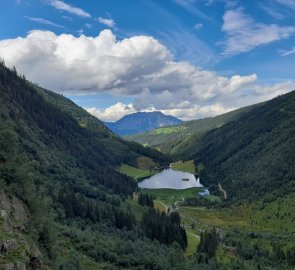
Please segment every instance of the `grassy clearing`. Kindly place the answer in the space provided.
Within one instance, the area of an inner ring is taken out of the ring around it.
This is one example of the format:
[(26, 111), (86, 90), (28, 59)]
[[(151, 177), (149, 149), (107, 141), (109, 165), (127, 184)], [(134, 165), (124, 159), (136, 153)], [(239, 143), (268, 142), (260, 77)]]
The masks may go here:
[(279, 233), (283, 231), (290, 233), (295, 233), (295, 193), (291, 193), (283, 197), (278, 197), (275, 201), (268, 203), (260, 203), (253, 205), (253, 209), (251, 215), (246, 216), (248, 223), (252, 226), (258, 227), (262, 230), (265, 230), (273, 232), (277, 232)]
[(198, 192), (200, 192), (204, 190), (203, 186), (199, 188), (192, 188), (179, 190), (173, 189), (141, 189), (141, 192), (152, 196), (158, 200), (163, 202), (166, 204), (171, 204), (176, 201), (182, 201), (183, 199), (184, 198), (197, 196)]
[(171, 166), (174, 170), (188, 172), (196, 175), (197, 169), (195, 165), (193, 160), (189, 160), (187, 161), (179, 161), (171, 164)]
[(147, 177), (151, 176), (157, 173), (157, 171), (151, 170), (140, 169), (126, 164), (122, 164), (119, 168), (118, 170), (123, 174), (127, 175), (134, 178), (136, 180)]
[(216, 252), (216, 256), (217, 260), (223, 264), (223, 265), (231, 267), (230, 266), (234, 263), (232, 262), (238, 261), (238, 258), (232, 253), (234, 252), (227, 251), (219, 247)]
[(293, 193), (276, 200), (272, 202), (263, 204), (262, 202), (255, 203), (226, 208), (207, 209), (203, 207), (190, 207), (188, 206), (184, 207), (180, 206), (179, 212), (185, 225), (190, 225), (194, 219), (202, 230), (213, 226), (227, 228), (238, 228), (243, 230), (273, 233), (279, 233), (283, 232), (290, 233), (294, 233), (295, 231), (294, 223), (295, 219), (295, 194)]
[(211, 195), (207, 195), (205, 198), (211, 201), (216, 202), (221, 202), (221, 198), (219, 196)]
[(234, 213), (234, 209), (208, 209), (204, 207), (191, 207), (188, 206), (184, 207), (180, 207), (179, 212), (182, 218), (183, 223), (187, 225), (191, 225), (193, 221), (196, 223), (198, 228), (202, 230), (207, 230), (213, 227), (230, 227), (228, 226), (247, 228), (248, 224), (244, 218), (245, 215), (249, 215), (249, 209), (243, 209), (244, 212), (241, 211), (242, 215), (238, 214), (239, 213)]
[(189, 127), (181, 126), (172, 126), (170, 127), (157, 128), (157, 129), (151, 131), (151, 134), (157, 134), (155, 135), (164, 134), (169, 134), (183, 131), (187, 129)]
[(132, 199), (134, 200), (130, 199), (125, 200), (124, 205), (123, 203), (123, 207), (126, 211), (129, 207), (131, 210), (131, 211), (135, 216), (138, 221), (141, 220), (141, 219), (143, 215), (146, 210), (146, 208), (138, 204), (137, 200), (136, 198)]
[(200, 241), (199, 237), (195, 236), (197, 235), (191, 233), (187, 231), (187, 235), (188, 245), (186, 249), (185, 254), (186, 256), (190, 256), (195, 254)]
[(141, 156), (136, 159), (136, 167), (143, 170), (148, 170), (152, 169), (157, 166), (157, 163), (152, 160), (151, 158), (143, 156)]
[(154, 208), (160, 211), (161, 212), (166, 212), (166, 209), (162, 202), (154, 200)]

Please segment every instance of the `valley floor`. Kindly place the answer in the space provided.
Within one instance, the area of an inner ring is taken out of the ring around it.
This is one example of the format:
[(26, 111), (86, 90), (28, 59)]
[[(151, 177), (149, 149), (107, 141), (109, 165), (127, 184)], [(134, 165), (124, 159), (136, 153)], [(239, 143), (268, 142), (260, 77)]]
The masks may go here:
[[(191, 188), (184, 190), (162, 189), (141, 189), (141, 192), (151, 195), (154, 199), (155, 208), (162, 212), (176, 211), (180, 214), (183, 227), (185, 228), (187, 234), (188, 244), (185, 254), (187, 256), (195, 256), (200, 240), (200, 236), (202, 232), (209, 231), (215, 228), (220, 236), (220, 242), (216, 254), (216, 259), (224, 265), (243, 264), (248, 270), (255, 264), (269, 264), (273, 258), (280, 266), (280, 269), (292, 269), (292, 266), (286, 262), (287, 258), (283, 260), (275, 254), (278, 245), (285, 255), (291, 250), (295, 250), (295, 194), (293, 193), (269, 203), (261, 201), (224, 207), (220, 198), (211, 195), (206, 198), (217, 203), (213, 206), (207, 207), (198, 205), (192, 206), (187, 206), (183, 205), (183, 199), (193, 197), (204, 188)], [(179, 161), (171, 164), (172, 169), (193, 173), (197, 173), (193, 161)], [(139, 220), (142, 217), (143, 207), (137, 204), (137, 194), (135, 194), (132, 200), (128, 200), (128, 204), (136, 215)], [(129, 166), (122, 166), (124, 171), (131, 175), (135, 172), (136, 176), (146, 174), (148, 176), (149, 172), (146, 170), (136, 170)], [(228, 195), (219, 183), (219, 189), (224, 196), (223, 200), (226, 200)]]

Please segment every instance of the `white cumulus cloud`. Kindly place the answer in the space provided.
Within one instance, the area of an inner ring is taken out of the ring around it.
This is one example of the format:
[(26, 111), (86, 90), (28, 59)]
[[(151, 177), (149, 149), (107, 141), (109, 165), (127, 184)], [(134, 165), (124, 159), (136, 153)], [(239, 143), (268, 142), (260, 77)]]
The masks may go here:
[(111, 121), (109, 122), (115, 121), (121, 118), (125, 115), (132, 114), (130, 113), (134, 113), (137, 111), (134, 108), (133, 104), (124, 104), (120, 102), (117, 103), (105, 109), (99, 109), (94, 107), (85, 109), (88, 111), (88, 112), (100, 119), (104, 121)]
[(4, 58), (8, 66), (14, 66), (31, 81), (36, 82), (44, 87), (60, 93), (86, 95), (107, 92), (113, 95), (121, 95), (133, 98), (134, 102), (130, 104), (118, 103), (106, 109), (92, 108), (87, 110), (105, 121), (113, 121), (125, 115), (136, 111), (153, 110), (160, 110), (184, 119), (197, 118), (222, 113), (235, 108), (264, 100), (280, 89), (281, 93), (290, 91), (294, 84), (281, 84), (275, 87), (271, 86), (264, 88), (257, 83), (257, 74), (250, 74), (246, 76), (235, 75), (230, 77), (221, 76), (212, 71), (201, 69), (187, 62), (177, 62), (167, 48), (151, 36), (133, 36), (129, 38), (118, 40), (111, 30), (102, 30), (98, 36), (89, 37), (82, 34), (78, 37), (68, 34), (57, 35), (53, 32), (36, 30), (21, 38), (0, 40), (0, 57)]

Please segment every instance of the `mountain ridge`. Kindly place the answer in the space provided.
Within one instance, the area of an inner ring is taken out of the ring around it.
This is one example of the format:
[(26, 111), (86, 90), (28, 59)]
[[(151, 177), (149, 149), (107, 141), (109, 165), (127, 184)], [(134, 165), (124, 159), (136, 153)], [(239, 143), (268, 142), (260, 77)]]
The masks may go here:
[(115, 133), (122, 136), (134, 134), (139, 133), (145, 131), (154, 129), (158, 127), (174, 125), (183, 121), (175, 117), (170, 115), (166, 115), (159, 111), (155, 111), (153, 112), (139, 112), (123, 116), (122, 118), (115, 122), (105, 122), (108, 128), (109, 128)]
[(278, 197), (295, 192), (295, 160), (294, 156), (295, 142), (294, 138), (295, 130), (295, 90), (286, 94), (279, 96), (260, 105), (247, 112), (237, 119), (228, 123), (221, 127), (210, 131), (201, 138), (198, 145), (192, 156), (195, 160), (197, 164), (201, 163), (205, 166), (201, 173), (204, 183), (208, 185), (218, 193), (217, 189), (219, 182), (226, 191), (230, 201), (255, 200), (266, 197), (271, 201)]
[(229, 122), (237, 118), (244, 113), (259, 105), (260, 104), (256, 104), (238, 109), (218, 116), (199, 119), (189, 121), (185, 121), (179, 124), (169, 127), (158, 128), (153, 130), (137, 134), (132, 135), (124, 136), (126, 140), (134, 141), (146, 145), (157, 148), (164, 153), (169, 154), (176, 158), (185, 159), (191, 159), (192, 149), (198, 142), (201, 136), (202, 136), (207, 132), (213, 129), (220, 127)]

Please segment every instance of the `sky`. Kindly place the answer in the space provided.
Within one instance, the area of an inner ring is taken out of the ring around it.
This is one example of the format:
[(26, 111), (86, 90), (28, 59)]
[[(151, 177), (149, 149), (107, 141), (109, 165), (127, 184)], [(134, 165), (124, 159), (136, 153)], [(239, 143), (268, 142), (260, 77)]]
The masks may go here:
[(189, 120), (218, 115), (238, 108), (270, 99), (295, 89), (295, 0), (156, 0), (35, 0), (0, 0), (0, 57), (4, 59), (7, 66), (14, 67), (28, 79), (48, 89), (64, 95), (103, 121), (116, 121), (125, 115), (139, 111), (158, 111), (175, 116), (183, 120)]

